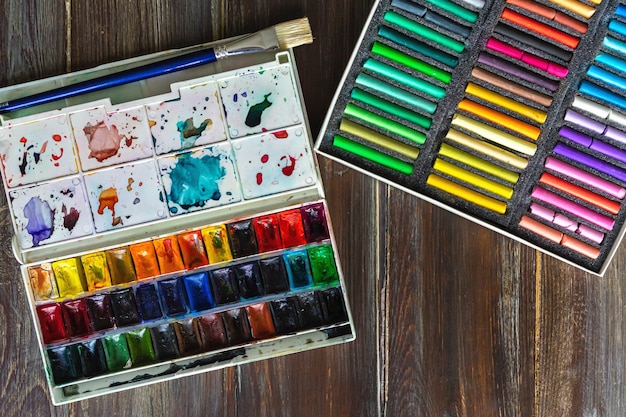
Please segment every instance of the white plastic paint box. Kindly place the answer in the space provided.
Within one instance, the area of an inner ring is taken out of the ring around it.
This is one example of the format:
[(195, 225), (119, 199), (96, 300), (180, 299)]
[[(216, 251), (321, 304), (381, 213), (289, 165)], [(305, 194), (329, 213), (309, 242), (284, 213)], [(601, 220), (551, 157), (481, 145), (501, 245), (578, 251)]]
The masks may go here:
[[(3, 181), (15, 231), (13, 247), (21, 268), (53, 402), (59, 404), (215, 369), (353, 340), (354, 332), (337, 251), (317, 163), (312, 151), (309, 128), (293, 54), (290, 50), (236, 57), (193, 69), (3, 115), (0, 136)], [(195, 49), (189, 48), (130, 60), (0, 90), (0, 101), (4, 101)]]
[(624, 235), (626, 176), (626, 77), (626, 5), (620, 1), (432, 0), (382, 0), (375, 3), (335, 96), (315, 146), (317, 152), (596, 275), (603, 275)]

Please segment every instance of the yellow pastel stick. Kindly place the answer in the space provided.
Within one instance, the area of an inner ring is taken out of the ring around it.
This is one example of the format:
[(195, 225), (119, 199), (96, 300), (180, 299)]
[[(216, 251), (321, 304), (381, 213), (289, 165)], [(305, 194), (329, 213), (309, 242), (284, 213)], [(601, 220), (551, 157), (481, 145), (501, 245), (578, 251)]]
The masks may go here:
[(362, 139), (391, 151), (399, 154), (414, 160), (417, 158), (419, 152), (418, 148), (413, 147), (396, 140), (366, 127), (346, 119), (342, 119), (339, 129), (344, 132)]
[(496, 160), (504, 163), (521, 170), (525, 169), (528, 164), (527, 160), (513, 153), (487, 142), (480, 140), (451, 128), (446, 135), (446, 139), (469, 148), (477, 152), (488, 156)]
[(498, 144), (512, 150), (531, 156), (536, 152), (537, 146), (534, 144), (483, 123), (459, 114), (455, 114), (452, 119), (452, 126), (465, 129), (475, 134)]
[(483, 105), (467, 99), (463, 99), (458, 106), (459, 109), (470, 113), (485, 120), (487, 120), (504, 127), (513, 130), (518, 133), (534, 140), (537, 140), (541, 132), (541, 130), (537, 127)]
[(466, 88), (466, 93), (482, 99), (491, 103), (519, 114), (541, 124), (545, 123), (547, 117), (547, 113), (509, 98), (500, 94), (478, 85), (470, 82)]
[(518, 174), (514, 172), (463, 151), (445, 143), (442, 143), (439, 154), (441, 155), (462, 163), (508, 182), (512, 184), (516, 184), (519, 178)]
[(201, 232), (209, 260), (210, 264), (231, 260), (233, 259), (228, 239), (228, 234), (225, 225), (215, 225), (217, 226), (212, 226), (202, 229)]
[(426, 184), (427, 184), (477, 205), (500, 214), (504, 214), (506, 210), (506, 203), (480, 193), (446, 179), (434, 174), (430, 174), (427, 179)]
[(469, 184), (492, 193), (508, 200), (513, 196), (513, 189), (504, 185), (467, 170), (450, 163), (444, 160), (437, 158), (433, 166), (434, 170), (441, 172)]

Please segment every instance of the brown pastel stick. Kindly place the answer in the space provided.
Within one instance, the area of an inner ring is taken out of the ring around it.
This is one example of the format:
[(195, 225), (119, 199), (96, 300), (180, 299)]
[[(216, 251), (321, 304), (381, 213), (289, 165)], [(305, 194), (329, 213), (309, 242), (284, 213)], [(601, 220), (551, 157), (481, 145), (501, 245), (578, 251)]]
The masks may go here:
[(508, 80), (500, 76), (494, 74), (481, 68), (476, 67), (472, 71), (472, 76), (478, 79), (489, 83), (506, 91), (508, 91), (519, 96), (535, 102), (543, 106), (548, 107), (552, 104), (552, 98), (542, 93), (533, 90), (524, 86)]

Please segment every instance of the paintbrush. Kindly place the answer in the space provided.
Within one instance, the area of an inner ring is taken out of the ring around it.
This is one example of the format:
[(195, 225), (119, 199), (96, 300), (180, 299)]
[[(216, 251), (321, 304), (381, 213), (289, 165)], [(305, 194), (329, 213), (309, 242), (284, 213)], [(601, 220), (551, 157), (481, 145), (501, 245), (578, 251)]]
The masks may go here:
[(312, 34), (307, 17), (278, 24), (255, 33), (243, 36), (234, 40), (214, 47), (177, 56), (152, 63), (50, 90), (6, 102), (0, 104), (0, 113), (5, 113), (108, 88), (113, 87), (210, 63), (231, 56), (280, 49), (286, 49), (313, 42)]

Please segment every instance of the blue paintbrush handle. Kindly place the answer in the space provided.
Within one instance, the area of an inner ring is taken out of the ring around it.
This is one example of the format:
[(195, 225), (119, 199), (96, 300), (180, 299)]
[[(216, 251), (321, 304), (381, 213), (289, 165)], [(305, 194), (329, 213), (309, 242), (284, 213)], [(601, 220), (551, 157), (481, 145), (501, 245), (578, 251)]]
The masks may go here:
[(58, 100), (125, 84), (194, 67), (217, 61), (214, 49), (211, 48), (178, 56), (111, 74), (28, 96), (0, 104), (0, 113), (5, 113)]

